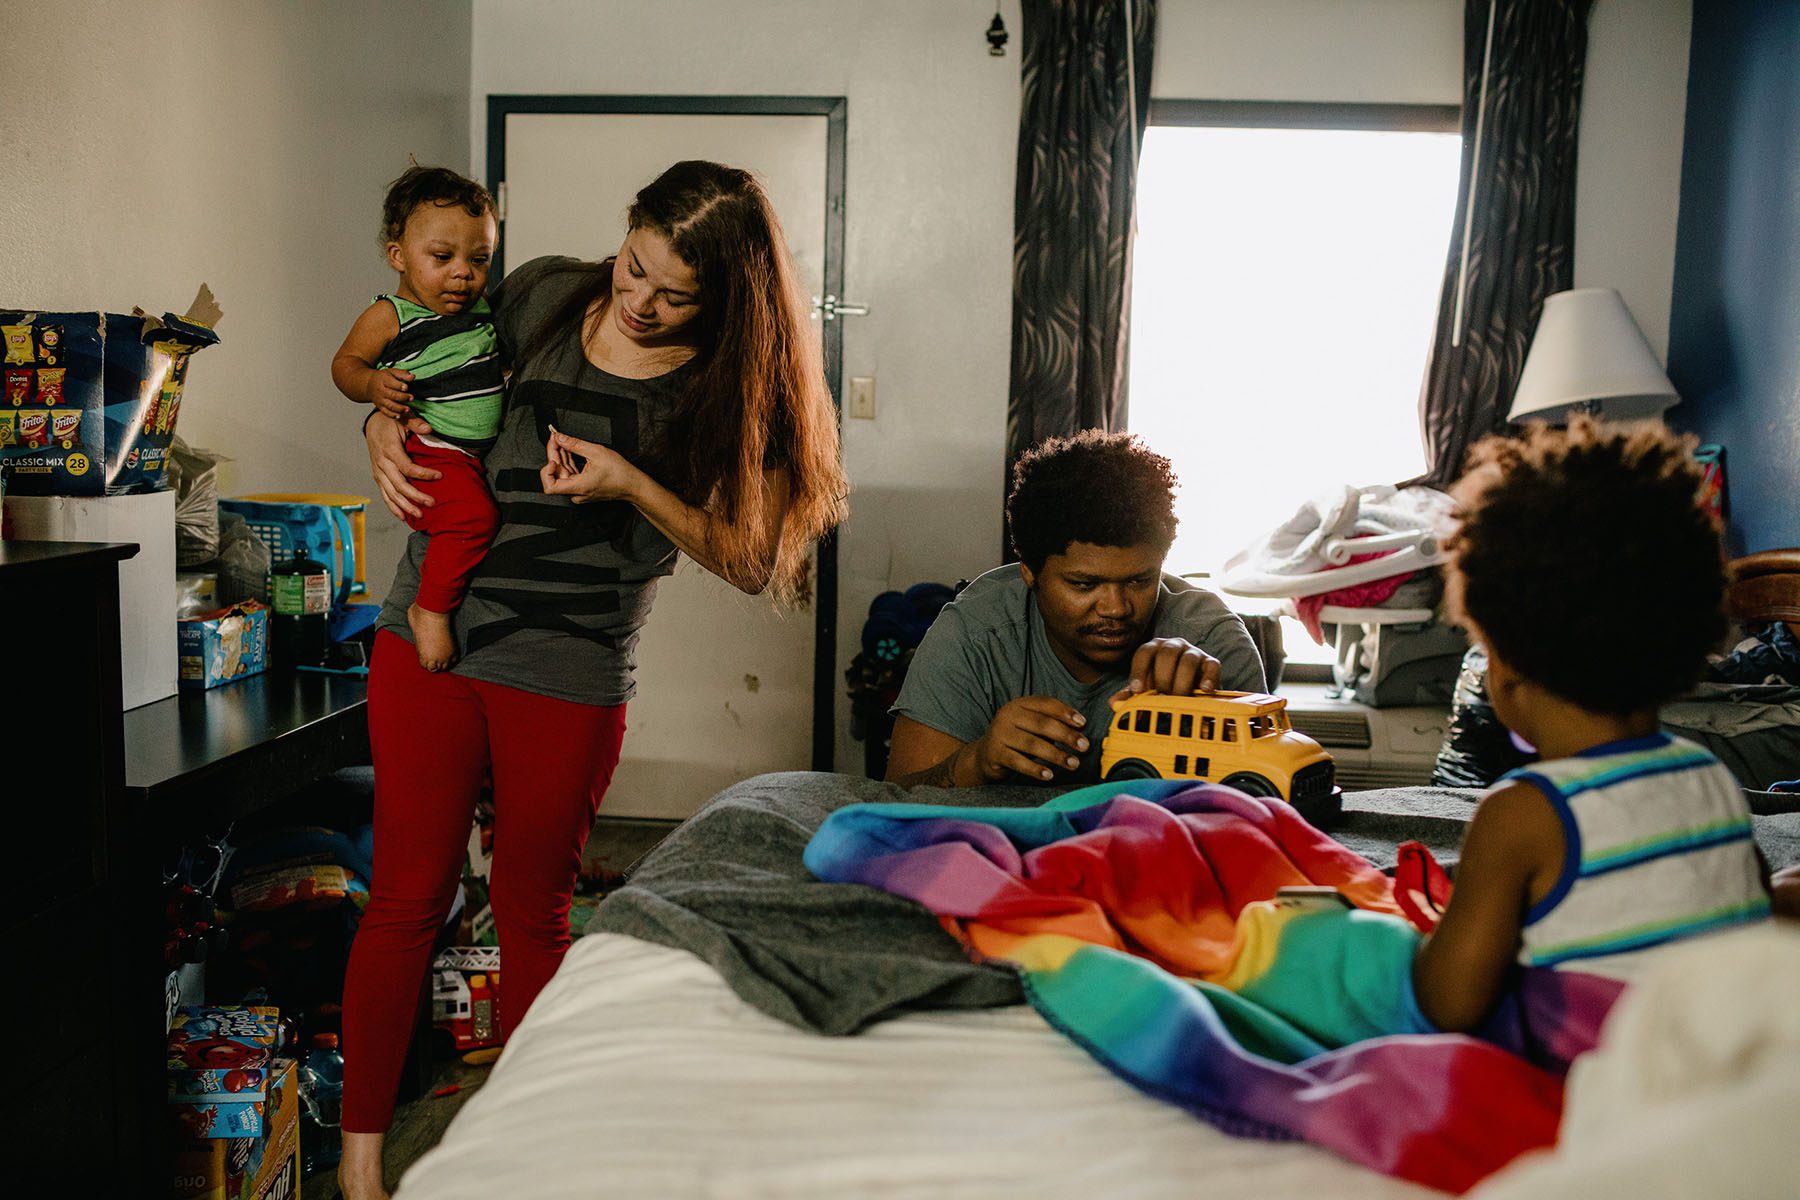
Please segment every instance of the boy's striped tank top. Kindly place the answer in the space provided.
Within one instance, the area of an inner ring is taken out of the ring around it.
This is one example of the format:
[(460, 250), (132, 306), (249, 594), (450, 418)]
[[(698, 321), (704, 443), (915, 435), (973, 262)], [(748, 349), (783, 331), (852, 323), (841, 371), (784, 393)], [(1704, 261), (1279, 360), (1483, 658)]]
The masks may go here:
[(503, 379), (496, 332), (488, 300), (484, 296), (462, 313), (443, 315), (394, 294), (376, 297), (391, 302), (399, 319), (399, 333), (384, 351), (378, 367), (403, 369), (415, 375), (411, 387), (413, 409), (430, 424), (436, 437), (479, 454), (491, 447), (498, 433), (502, 408)]
[(1701, 747), (1662, 732), (1650, 736), (1599, 746), (1569, 758), (1531, 764), (1504, 777), (1529, 781), (1545, 794), (1562, 823), (1566, 846), (1564, 867), (1553, 889), (1527, 913), (1519, 959), (1527, 965), (1561, 967), (1623, 978), (1632, 977), (1645, 961), (1641, 951), (1692, 936), (1765, 918), (1771, 911), (1754, 845), (1750, 814), (1738, 782), (1725, 766)]

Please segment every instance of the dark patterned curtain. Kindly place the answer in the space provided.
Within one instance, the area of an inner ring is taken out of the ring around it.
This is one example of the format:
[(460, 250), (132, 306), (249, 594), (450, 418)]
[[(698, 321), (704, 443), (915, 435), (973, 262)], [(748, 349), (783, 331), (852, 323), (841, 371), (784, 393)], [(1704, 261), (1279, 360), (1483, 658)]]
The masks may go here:
[(1091, 428), (1116, 429), (1124, 425), (1127, 321), (1135, 172), (1149, 101), (1156, 0), (1023, 0), (1022, 98), (1016, 181), (1012, 359), (1007, 432), (1007, 473), (1019, 455), (1046, 438)]
[(1432, 352), (1421, 395), (1421, 422), (1428, 466), (1422, 481), (1442, 486), (1459, 476), (1469, 446), (1484, 435), (1502, 431), (1545, 296), (1571, 287), (1577, 138), (1590, 0), (1467, 0), (1465, 19), (1465, 89), (1462, 123), (1462, 180)]

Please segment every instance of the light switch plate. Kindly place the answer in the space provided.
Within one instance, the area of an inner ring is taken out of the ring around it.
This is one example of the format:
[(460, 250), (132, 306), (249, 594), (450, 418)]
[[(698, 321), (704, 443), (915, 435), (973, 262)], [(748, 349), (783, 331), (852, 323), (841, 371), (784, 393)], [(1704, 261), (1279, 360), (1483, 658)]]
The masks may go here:
[(856, 419), (875, 419), (875, 379), (871, 377), (851, 377), (847, 405), (847, 416)]

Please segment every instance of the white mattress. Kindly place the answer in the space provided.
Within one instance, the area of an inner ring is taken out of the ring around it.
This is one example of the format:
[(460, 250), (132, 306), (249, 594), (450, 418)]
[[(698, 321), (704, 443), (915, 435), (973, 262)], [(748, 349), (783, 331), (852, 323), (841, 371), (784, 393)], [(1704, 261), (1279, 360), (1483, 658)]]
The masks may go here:
[(1239, 1140), (1133, 1090), (1052, 1029), (1030, 1007), (918, 1014), (883, 1023), (854, 1038), (825, 1038), (790, 1028), (738, 1000), (712, 968), (690, 954), (613, 934), (580, 938), (485, 1082), (437, 1146), (403, 1180), (398, 1200), (588, 1197), (830, 1197), (1013, 1197), (1127, 1200), (1424, 1197), (1435, 1193), (1369, 1172), (1308, 1145)]

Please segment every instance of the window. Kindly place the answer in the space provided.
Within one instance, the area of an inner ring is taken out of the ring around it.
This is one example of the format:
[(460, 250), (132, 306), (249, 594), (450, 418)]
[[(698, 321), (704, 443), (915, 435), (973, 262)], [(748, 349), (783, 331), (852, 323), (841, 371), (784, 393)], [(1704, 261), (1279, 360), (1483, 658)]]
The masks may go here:
[(1135, 728), (1136, 732), (1143, 733), (1148, 732), (1150, 727), (1151, 713), (1147, 710), (1138, 710), (1135, 719)]
[(1184, 754), (1177, 754), (1174, 759), (1173, 772), (1177, 775), (1184, 775), (1188, 773), (1188, 756)]
[[(1171, 572), (1217, 574), (1229, 557), (1285, 520), (1308, 498), (1332, 486), (1398, 482), (1424, 470), (1416, 407), (1447, 257), (1460, 166), (1456, 108), (1158, 101), (1153, 105), (1139, 170), (1131, 308), (1129, 428), (1172, 459), (1183, 484), (1176, 504), (1180, 525), (1168, 562)], [(1282, 628), (1290, 660), (1329, 663), (1330, 649), (1315, 646), (1295, 621)], [(1240, 611), (1270, 611), (1275, 603), (1226, 596)]]
[(1183, 739), (1191, 738), (1193, 730), (1193, 715), (1184, 713), (1180, 716), (1178, 726), (1178, 736)]
[(1233, 742), (1237, 740), (1237, 720), (1228, 718), (1222, 722), (1223, 728), (1222, 739), (1227, 742)]
[(1155, 733), (1159, 736), (1169, 736), (1171, 729), (1171, 713), (1167, 711), (1160, 711), (1156, 713)]

